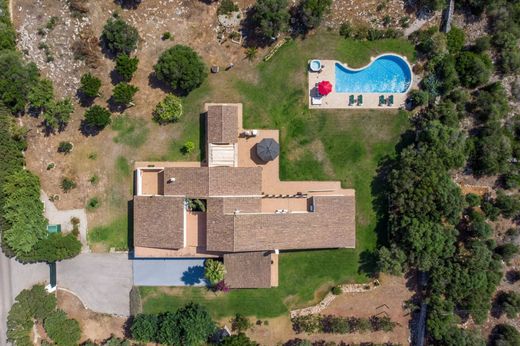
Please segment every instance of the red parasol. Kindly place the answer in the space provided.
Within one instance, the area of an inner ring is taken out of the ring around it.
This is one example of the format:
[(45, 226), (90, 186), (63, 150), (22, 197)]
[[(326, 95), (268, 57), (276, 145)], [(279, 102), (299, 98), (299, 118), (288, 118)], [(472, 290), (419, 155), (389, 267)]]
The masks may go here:
[(318, 90), (319, 94), (324, 96), (329, 94), (332, 90), (332, 84), (328, 81), (323, 81), (318, 84)]

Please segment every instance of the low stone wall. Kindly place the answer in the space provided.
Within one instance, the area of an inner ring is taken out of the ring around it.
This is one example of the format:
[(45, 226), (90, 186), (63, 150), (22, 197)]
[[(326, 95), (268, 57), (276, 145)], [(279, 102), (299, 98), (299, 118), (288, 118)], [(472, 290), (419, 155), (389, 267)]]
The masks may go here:
[[(316, 305), (300, 309), (292, 310), (290, 313), (290, 317), (293, 318), (299, 316), (304, 316), (314, 314), (318, 314), (330, 305), (337, 296), (330, 292), (324, 297), (325, 298)], [(339, 286), (341, 288), (342, 294), (349, 293), (360, 293), (370, 291), (380, 286), (380, 283), (377, 279), (371, 282), (366, 284), (346, 284)]]

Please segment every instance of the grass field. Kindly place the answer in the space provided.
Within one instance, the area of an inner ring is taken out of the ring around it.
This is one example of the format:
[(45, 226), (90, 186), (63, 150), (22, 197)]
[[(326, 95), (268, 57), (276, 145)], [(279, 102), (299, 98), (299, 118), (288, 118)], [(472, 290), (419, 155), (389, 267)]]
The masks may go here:
[(356, 204), (357, 242), (355, 250), (344, 249), (283, 253), (280, 257), (280, 287), (271, 289), (237, 290), (221, 295), (216, 295), (201, 288), (179, 288), (168, 290), (146, 287), (140, 288), (144, 312), (157, 312), (175, 309), (189, 301), (196, 301), (207, 306), (215, 317), (230, 316), (237, 312), (262, 318), (278, 316), (297, 306), (302, 306), (318, 300), (335, 284), (348, 281), (364, 282), (373, 268), (369, 255), (375, 248), (377, 239), (376, 230), (377, 218), (374, 210), (372, 189), (378, 163), (385, 155), (392, 155), (399, 136), (409, 124), (406, 112), (375, 110), (360, 111), (350, 110), (310, 111), (307, 106), (306, 64), (310, 58), (338, 59), (352, 66), (361, 66), (369, 62), (369, 58), (384, 52), (396, 52), (407, 56), (410, 61), (414, 59), (412, 46), (405, 40), (386, 40), (371, 42), (358, 42), (344, 39), (333, 33), (322, 33), (304, 40), (287, 43), (269, 62), (259, 63), (257, 67), (244, 73), (230, 74), (227, 80), (209, 81), (185, 100), (185, 110), (191, 109), (190, 116), (183, 119), (184, 137), (172, 144), (171, 150), (165, 159), (181, 159), (179, 148), (186, 139), (199, 143), (201, 138), (198, 113), (202, 110), (202, 102), (242, 102), (244, 106), (244, 125), (248, 128), (273, 128), (281, 130), (281, 178), (287, 180), (340, 180), (343, 186), (356, 188)]

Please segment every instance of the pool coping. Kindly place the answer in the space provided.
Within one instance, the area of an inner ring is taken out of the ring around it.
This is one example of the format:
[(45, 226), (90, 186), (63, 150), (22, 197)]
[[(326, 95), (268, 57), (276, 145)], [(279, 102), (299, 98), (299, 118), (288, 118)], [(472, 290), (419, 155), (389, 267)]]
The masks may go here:
[[(351, 68), (345, 63), (338, 60), (328, 59), (319, 59), (315, 58), (307, 60), (309, 64), (311, 60), (320, 60), (322, 64), (322, 70), (319, 72), (314, 72), (307, 68), (308, 80), (308, 105), (310, 109), (395, 109), (404, 107), (408, 94), (413, 87), (414, 79), (412, 66), (406, 56), (393, 53), (383, 53), (376, 56), (371, 57), (369, 63), (362, 67), (358, 68)], [(316, 92), (316, 84), (323, 80), (328, 80), (336, 84), (335, 67), (336, 63), (351, 71), (359, 71), (367, 68), (376, 60), (383, 56), (395, 56), (404, 60), (410, 71), (410, 82), (408, 87), (405, 92), (395, 93), (360, 93), (336, 92), (335, 88), (329, 95), (322, 97), (322, 104), (317, 105), (312, 103), (312, 99)], [(349, 105), (346, 98), (350, 95), (363, 95), (363, 105), (352, 104), (354, 105)], [(379, 105), (379, 96), (383, 95), (386, 97), (390, 95), (394, 95), (394, 104), (390, 106), (386, 105)]]

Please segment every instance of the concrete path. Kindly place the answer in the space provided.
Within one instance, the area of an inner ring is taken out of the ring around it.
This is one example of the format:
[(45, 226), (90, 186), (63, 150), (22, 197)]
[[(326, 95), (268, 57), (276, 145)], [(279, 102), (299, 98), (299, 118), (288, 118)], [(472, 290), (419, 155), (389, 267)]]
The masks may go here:
[(58, 287), (70, 290), (78, 296), (89, 309), (98, 312), (126, 316), (130, 315), (129, 300), (129, 295), (133, 284), (132, 267), (132, 261), (128, 259), (128, 254), (111, 254), (89, 253), (87, 254), (82, 254), (70, 260), (58, 262), (57, 267), (57, 283)]
[(84, 209), (58, 210), (54, 204), (54, 203), (50, 201), (46, 193), (42, 191), (41, 192), (40, 198), (44, 204), (45, 208), (44, 213), (45, 217), (49, 220), (49, 224), (61, 224), (62, 232), (67, 232), (72, 231), (73, 227), (71, 220), (74, 216), (80, 220), (79, 227), (80, 235), (80, 239), (82, 243), (82, 252), (90, 252), (87, 242), (87, 215)]
[(139, 286), (203, 286), (207, 284), (204, 278), (204, 259), (136, 259), (132, 261), (133, 267), (134, 285)]

